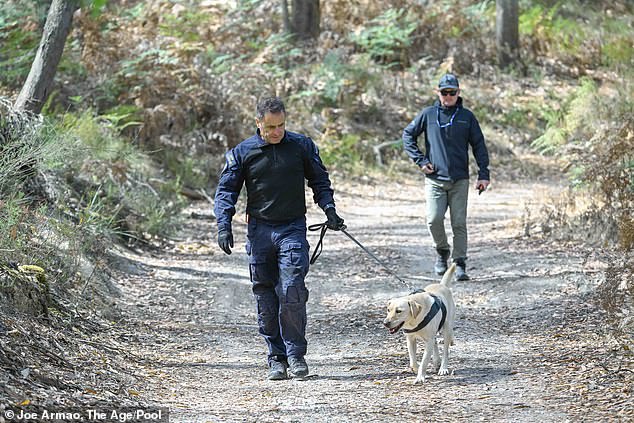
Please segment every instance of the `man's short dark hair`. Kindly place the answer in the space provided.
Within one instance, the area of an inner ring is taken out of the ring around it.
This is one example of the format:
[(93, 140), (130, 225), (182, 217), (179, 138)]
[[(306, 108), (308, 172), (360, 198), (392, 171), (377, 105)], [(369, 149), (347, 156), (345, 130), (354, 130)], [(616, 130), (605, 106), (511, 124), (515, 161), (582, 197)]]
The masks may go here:
[(276, 114), (279, 113), (286, 113), (284, 104), (282, 100), (278, 97), (270, 97), (262, 98), (257, 104), (256, 111), (256, 115), (257, 119), (262, 120), (266, 113)]

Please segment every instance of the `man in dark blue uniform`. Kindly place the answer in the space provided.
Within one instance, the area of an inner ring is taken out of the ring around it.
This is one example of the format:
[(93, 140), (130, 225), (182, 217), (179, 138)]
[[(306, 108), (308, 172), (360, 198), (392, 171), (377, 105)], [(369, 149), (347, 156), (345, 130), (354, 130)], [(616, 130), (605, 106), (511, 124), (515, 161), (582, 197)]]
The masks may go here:
[(248, 225), (246, 249), (249, 257), (250, 274), (257, 307), (259, 331), (268, 344), (269, 380), (287, 379), (287, 369), (293, 377), (305, 377), (309, 371), (304, 357), (307, 349), (305, 334), (308, 293), (304, 280), (309, 268), (309, 247), (306, 236), (306, 224), (305, 179), (313, 192), (314, 201), (326, 212), (328, 229), (341, 230), (344, 221), (337, 215), (329, 176), (319, 156), (318, 150), (311, 138), (285, 130), (286, 114), (283, 102), (278, 97), (269, 97), (258, 102), (256, 113), (257, 133), (242, 142), (226, 154), (226, 161), (216, 192), (214, 209), (218, 226), (218, 244), (226, 254), (231, 254), (233, 239), (231, 223), (238, 197), (243, 185), (247, 188), (247, 205), (246, 209)]

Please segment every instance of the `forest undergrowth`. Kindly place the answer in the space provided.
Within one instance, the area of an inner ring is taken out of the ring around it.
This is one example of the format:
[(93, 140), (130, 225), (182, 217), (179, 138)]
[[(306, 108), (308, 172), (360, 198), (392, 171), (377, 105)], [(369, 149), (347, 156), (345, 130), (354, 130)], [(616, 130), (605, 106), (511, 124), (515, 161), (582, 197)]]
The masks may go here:
[[(289, 129), (309, 134), (316, 142), (329, 169), (354, 181), (369, 178), (397, 180), (413, 170), (398, 143), (403, 127), (434, 98), (433, 89), (440, 75), (451, 70), (459, 75), (465, 103), (479, 118), (491, 153), (495, 188), (496, 181), (557, 181), (567, 188), (525, 212), (522, 221), (529, 239), (588, 248), (588, 259), (605, 263), (605, 281), (596, 292), (604, 299), (610, 326), (626, 348), (630, 348), (634, 331), (634, 120), (634, 88), (632, 82), (634, 13), (627, 1), (522, 1), (520, 18), (521, 62), (507, 70), (497, 68), (494, 44), (495, 2), (469, 0), (428, 2), (345, 0), (322, 2), (321, 36), (315, 41), (299, 43), (284, 33), (278, 1), (107, 1), (97, 13), (77, 12), (52, 93), (41, 117), (15, 115), (10, 106), (28, 72), (46, 14), (46, 1), (9, 0), (0, 5), (0, 68), (2, 155), (0, 162), (0, 328), (4, 382), (54, 384), (28, 371), (28, 362), (15, 358), (45, 349), (43, 345), (24, 342), (32, 332), (43, 336), (50, 326), (59, 336), (60, 349), (71, 348), (77, 357), (95, 354), (90, 343), (73, 344), (73, 330), (89, 336), (116, 329), (118, 291), (110, 279), (111, 267), (125, 266), (106, 252), (119, 248), (162, 248), (178, 233), (182, 209), (192, 200), (211, 200), (225, 151), (253, 132), (254, 101), (263, 94), (277, 94), (287, 101)], [(131, 403), (135, 402), (135, 377), (121, 379)]]

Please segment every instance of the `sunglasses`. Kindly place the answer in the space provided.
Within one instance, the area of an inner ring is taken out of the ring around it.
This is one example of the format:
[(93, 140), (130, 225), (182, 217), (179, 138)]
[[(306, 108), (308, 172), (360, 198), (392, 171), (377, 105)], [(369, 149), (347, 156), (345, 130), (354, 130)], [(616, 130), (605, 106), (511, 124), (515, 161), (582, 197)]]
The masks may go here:
[(441, 90), (440, 93), (443, 96), (454, 96), (457, 94), (458, 90)]

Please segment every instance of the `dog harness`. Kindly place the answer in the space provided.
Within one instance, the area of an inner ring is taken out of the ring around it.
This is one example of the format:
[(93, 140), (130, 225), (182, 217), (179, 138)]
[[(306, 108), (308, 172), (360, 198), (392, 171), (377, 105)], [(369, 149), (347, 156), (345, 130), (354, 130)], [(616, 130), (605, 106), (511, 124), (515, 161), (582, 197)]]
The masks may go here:
[(431, 307), (430, 310), (421, 322), (413, 329), (403, 329), (403, 332), (408, 333), (413, 333), (418, 331), (424, 328), (435, 316), (439, 311), (442, 311), (442, 316), (438, 331), (443, 327), (446, 317), (447, 311), (445, 305), (440, 298), (432, 294), (429, 294), (434, 298), (434, 302)]

